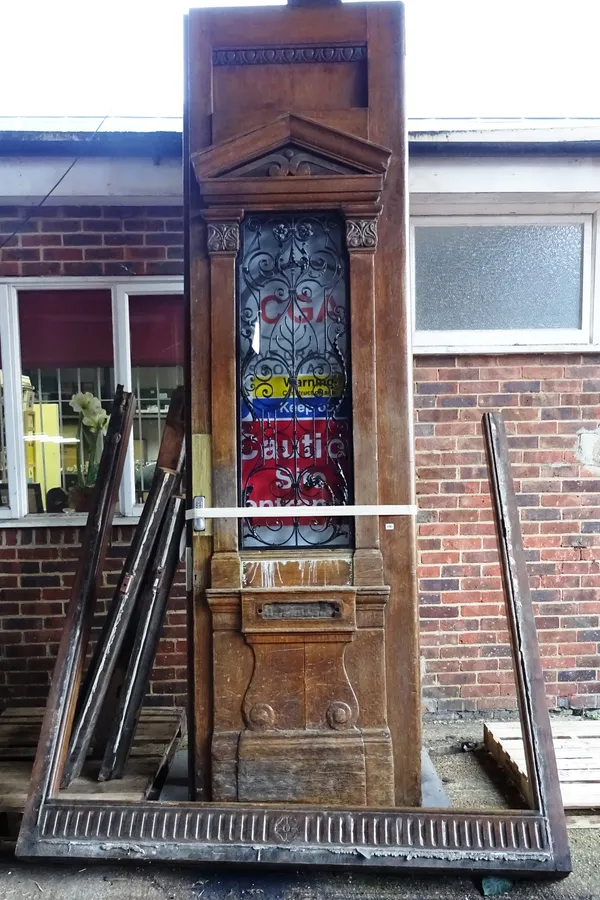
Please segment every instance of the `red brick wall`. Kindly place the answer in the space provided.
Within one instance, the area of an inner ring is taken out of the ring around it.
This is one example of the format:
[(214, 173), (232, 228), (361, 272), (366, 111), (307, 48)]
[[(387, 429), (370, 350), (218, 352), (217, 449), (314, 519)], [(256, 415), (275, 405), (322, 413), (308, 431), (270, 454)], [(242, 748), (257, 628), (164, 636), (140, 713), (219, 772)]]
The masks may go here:
[(600, 696), (600, 479), (578, 464), (573, 453), (578, 430), (597, 427), (600, 416), (600, 355), (451, 356), (420, 357), (415, 360), (416, 443), (417, 489), (420, 512), (419, 538), (424, 704), (431, 713), (488, 710), (514, 706), (514, 689), (480, 426), (482, 412), (501, 409), (506, 421), (547, 686), (551, 706), (598, 707)]
[[(115, 276), (125, 279), (138, 275), (180, 275), (183, 271), (183, 227), (181, 207), (42, 207), (27, 221), (28, 209), (0, 206), (0, 245), (15, 231), (20, 231), (0, 252), (0, 276), (14, 278), (29, 276)], [(77, 528), (0, 529), (0, 703), (38, 704), (45, 700), (67, 600), (74, 573), (80, 536)], [(184, 585), (181, 574), (174, 588), (153, 675), (149, 702), (158, 705), (185, 705), (186, 634)], [(100, 596), (99, 615), (104, 610), (131, 537), (131, 528), (115, 528)]]
[(16, 231), (20, 232), (0, 251), (0, 277), (51, 276), (116, 276), (126, 278), (137, 275), (180, 275), (183, 271), (183, 232), (182, 211), (180, 207), (48, 207), (36, 211), (29, 220), (27, 208), (0, 207), (0, 245)]
[[(0, 710), (5, 705), (40, 705), (45, 701), (75, 569), (81, 537), (80, 528), (0, 529)], [(186, 681), (185, 581), (181, 571), (172, 591), (147, 702), (154, 705), (185, 705)], [(98, 633), (107, 602), (111, 597), (132, 536), (133, 527), (114, 527), (98, 598), (96, 625), (92, 633), (92, 643)]]
[[(479, 423), (483, 410), (503, 409), (509, 430), (550, 705), (599, 707), (600, 631), (600, 481), (576, 463), (573, 453), (577, 430), (595, 426), (600, 415), (600, 356), (571, 354), (538, 356), (420, 357), (415, 361), (416, 453), (420, 516), (419, 535), (424, 703), (432, 713), (483, 711), (514, 706), (513, 685)], [(0, 252), (0, 276), (175, 275), (182, 272), (182, 221), (180, 208), (104, 207), (44, 208), (23, 225), (27, 210), (0, 207), (0, 243), (17, 228), (21, 233)], [(0, 701), (39, 703), (45, 696), (74, 568), (79, 537), (76, 528), (0, 529)], [(185, 693), (185, 635), (183, 585), (177, 581), (153, 677), (151, 703), (183, 704)], [(130, 529), (115, 528), (102, 593), (103, 602), (109, 597), (130, 537)]]

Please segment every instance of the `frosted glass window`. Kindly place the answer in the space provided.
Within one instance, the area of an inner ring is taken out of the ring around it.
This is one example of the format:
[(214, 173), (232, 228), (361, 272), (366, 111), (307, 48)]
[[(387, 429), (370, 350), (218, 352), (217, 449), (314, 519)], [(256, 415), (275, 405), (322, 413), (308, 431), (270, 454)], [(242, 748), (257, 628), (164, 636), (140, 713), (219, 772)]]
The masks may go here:
[(415, 266), (416, 330), (578, 329), (581, 325), (583, 224), (559, 224), (416, 226), (414, 242)]

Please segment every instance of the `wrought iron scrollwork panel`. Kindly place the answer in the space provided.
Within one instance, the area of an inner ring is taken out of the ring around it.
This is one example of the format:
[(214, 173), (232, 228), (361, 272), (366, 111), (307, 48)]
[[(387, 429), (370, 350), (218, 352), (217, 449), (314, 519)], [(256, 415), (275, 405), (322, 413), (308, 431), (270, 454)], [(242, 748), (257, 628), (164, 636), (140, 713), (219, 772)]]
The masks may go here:
[(241, 249), (238, 276), (239, 310), (239, 356), (241, 476), (241, 505), (252, 507), (302, 505), (315, 506), (315, 518), (290, 517), (242, 520), (241, 531), (243, 548), (349, 546), (352, 538), (350, 520), (328, 516), (321, 507), (351, 503), (351, 408), (349, 390), (349, 353), (347, 276), (348, 264), (344, 244), (344, 223), (335, 213), (303, 214), (264, 214), (248, 216), (241, 225)]

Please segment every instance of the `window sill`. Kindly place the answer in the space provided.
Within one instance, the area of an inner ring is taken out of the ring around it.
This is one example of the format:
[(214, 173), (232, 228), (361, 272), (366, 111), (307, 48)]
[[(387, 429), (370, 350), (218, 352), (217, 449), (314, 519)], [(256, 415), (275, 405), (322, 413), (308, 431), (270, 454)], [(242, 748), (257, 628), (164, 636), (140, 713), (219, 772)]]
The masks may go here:
[[(9, 528), (16, 528), (79, 527), (85, 526), (87, 519), (87, 514), (32, 514), (22, 518), (0, 518), (0, 531)], [(128, 517), (116, 515), (113, 519), (113, 526), (128, 526), (137, 525), (139, 521), (139, 516)]]
[(557, 353), (564, 354), (569, 353), (596, 354), (600, 353), (600, 345), (589, 343), (576, 344), (572, 343), (542, 344), (529, 343), (497, 344), (491, 342), (483, 342), (479, 344), (465, 344), (459, 343), (455, 345), (449, 343), (431, 344), (421, 344), (413, 339), (412, 348), (413, 356), (441, 355), (474, 355), (478, 356), (487, 355), (533, 354), (550, 354)]

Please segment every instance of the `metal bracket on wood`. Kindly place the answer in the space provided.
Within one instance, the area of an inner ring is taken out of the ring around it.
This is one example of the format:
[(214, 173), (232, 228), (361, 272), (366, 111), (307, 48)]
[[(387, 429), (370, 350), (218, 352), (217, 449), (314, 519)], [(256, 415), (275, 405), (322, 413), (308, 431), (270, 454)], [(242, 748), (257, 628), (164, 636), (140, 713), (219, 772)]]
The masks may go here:
[(186, 512), (186, 518), (193, 518), (193, 528), (195, 532), (206, 532), (206, 519), (204, 512), (206, 504), (206, 500), (205, 496), (195, 496), (193, 502), (193, 508), (192, 510), (193, 516), (188, 516)]

